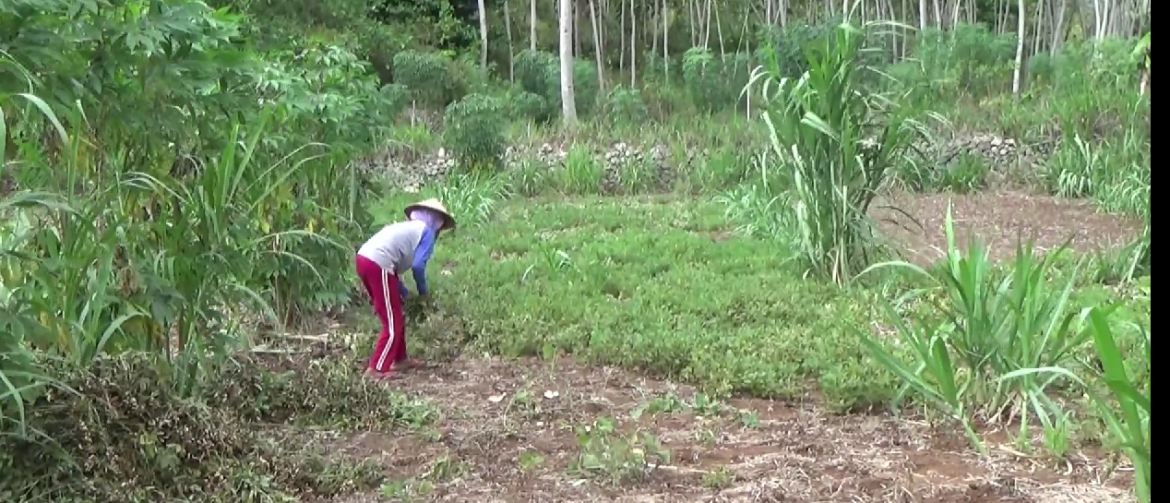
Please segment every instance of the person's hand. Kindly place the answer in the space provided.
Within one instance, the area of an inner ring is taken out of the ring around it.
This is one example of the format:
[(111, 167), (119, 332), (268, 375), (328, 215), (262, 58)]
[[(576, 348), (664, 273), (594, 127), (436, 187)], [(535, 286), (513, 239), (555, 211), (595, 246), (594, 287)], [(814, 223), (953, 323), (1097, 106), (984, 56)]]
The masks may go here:
[(419, 303), (425, 308), (429, 308), (433, 307), (434, 303), (433, 299), (429, 293), (425, 294), (420, 294), (418, 298), (419, 298)]

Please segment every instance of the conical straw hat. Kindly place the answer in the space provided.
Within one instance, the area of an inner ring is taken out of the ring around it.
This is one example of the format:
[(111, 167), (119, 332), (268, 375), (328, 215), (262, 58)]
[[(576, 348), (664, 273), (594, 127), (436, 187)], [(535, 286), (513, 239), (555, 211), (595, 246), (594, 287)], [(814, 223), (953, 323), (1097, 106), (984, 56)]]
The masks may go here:
[(412, 211), (419, 209), (427, 209), (440, 213), (444, 218), (444, 223), (441, 230), (447, 230), (456, 228), (456, 220), (438, 199), (432, 198), (409, 205), (404, 208), (405, 215), (409, 218)]

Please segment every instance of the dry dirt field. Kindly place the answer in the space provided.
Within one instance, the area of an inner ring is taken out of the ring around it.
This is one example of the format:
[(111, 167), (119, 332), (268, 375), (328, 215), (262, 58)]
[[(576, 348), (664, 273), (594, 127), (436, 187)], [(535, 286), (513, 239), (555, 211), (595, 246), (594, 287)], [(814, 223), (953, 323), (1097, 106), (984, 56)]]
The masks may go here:
[(933, 194), (897, 193), (875, 200), (870, 213), (878, 219), (880, 228), (904, 249), (909, 260), (924, 264), (943, 256), (947, 244), (944, 229), (948, 203), (952, 211), (957, 243), (963, 250), (972, 234), (983, 241), (993, 260), (1011, 259), (1015, 254), (1017, 241), (1035, 240), (1036, 252), (1052, 251), (1071, 239), (1070, 247), (1081, 252), (1105, 250), (1124, 245), (1142, 233), (1142, 222), (1104, 213), (1085, 200), (1066, 200), (1011, 191), (997, 191), (972, 194)]
[[(959, 434), (934, 430), (921, 421), (884, 415), (831, 415), (810, 404), (733, 399), (703, 416), (685, 404), (672, 411), (634, 413), (656, 397), (673, 396), (690, 406), (695, 398), (694, 389), (651, 380), (610, 368), (584, 368), (565, 358), (550, 364), (534, 360), (460, 359), (438, 368), (423, 369), (387, 384), (441, 406), (443, 417), (433, 432), (367, 432), (339, 441), (337, 448), (350, 456), (380, 459), (392, 479), (430, 482), (427, 494), (412, 494), (405, 488), (396, 499), (380, 493), (353, 495), (338, 501), (349, 503), (402, 500), (424, 501), (527, 502), (563, 501), (846, 502), (1131, 502), (1126, 472), (1106, 473), (1105, 460), (1078, 455), (1062, 465), (1028, 457), (1005, 445), (992, 445), (990, 459), (980, 459)], [(582, 450), (572, 426), (595, 424), (602, 418), (614, 420), (617, 432), (651, 432), (670, 453), (670, 461), (638, 467), (642, 480), (613, 485), (604, 477), (586, 477), (571, 469)]]

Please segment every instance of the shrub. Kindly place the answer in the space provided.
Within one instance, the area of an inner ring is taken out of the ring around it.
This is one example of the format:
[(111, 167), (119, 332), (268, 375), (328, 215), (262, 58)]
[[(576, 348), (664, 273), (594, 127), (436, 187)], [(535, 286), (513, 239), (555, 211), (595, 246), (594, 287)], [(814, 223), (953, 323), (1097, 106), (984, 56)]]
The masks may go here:
[(443, 106), (459, 98), (457, 76), (453, 68), (454, 63), (441, 54), (408, 50), (395, 54), (393, 61), (393, 70), (396, 81), (406, 85), (416, 102), (429, 106)]
[(710, 112), (721, 110), (735, 105), (742, 89), (746, 84), (750, 67), (746, 57), (741, 58), (732, 56), (730, 60), (717, 59), (709, 50), (701, 47), (694, 47), (683, 53), (682, 72), (685, 85), (692, 101), (698, 109)]
[(507, 113), (509, 117), (514, 120), (531, 120), (535, 121), (542, 120), (547, 117), (549, 113), (549, 109), (547, 101), (542, 95), (524, 90), (519, 88), (514, 88), (510, 90), (507, 99)]
[(649, 119), (649, 111), (642, 97), (641, 91), (619, 85), (610, 91), (605, 106), (605, 113), (612, 122), (619, 124), (638, 125)]
[(515, 61), (515, 77), (522, 89), (528, 92), (545, 96), (548, 90), (547, 84), (555, 71), (559, 64), (554, 56), (548, 53), (538, 51), (524, 50), (517, 55)]
[[(522, 51), (517, 57), (515, 63), (515, 73), (517, 81), (523, 90), (542, 96), (547, 104), (545, 113), (539, 120), (546, 121), (559, 115), (561, 106), (560, 81), (560, 66), (558, 57), (548, 53), (529, 51)], [(577, 59), (574, 63), (574, 82), (575, 100), (579, 116), (587, 116), (596, 109), (599, 91), (596, 69), (592, 62)]]
[(503, 104), (498, 98), (480, 94), (471, 94), (447, 107), (444, 118), (445, 128), (443, 139), (446, 148), (450, 150), (464, 167), (472, 170), (483, 168), (497, 169), (501, 164), (505, 148)]

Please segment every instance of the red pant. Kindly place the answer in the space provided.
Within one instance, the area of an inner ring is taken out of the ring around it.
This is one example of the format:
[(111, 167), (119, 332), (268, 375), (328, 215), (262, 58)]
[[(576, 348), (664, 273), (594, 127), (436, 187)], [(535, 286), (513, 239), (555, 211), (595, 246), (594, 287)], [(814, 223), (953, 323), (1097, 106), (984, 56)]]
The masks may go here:
[(393, 364), (407, 359), (402, 301), (398, 287), (398, 276), (392, 272), (382, 269), (378, 264), (363, 256), (357, 255), (355, 260), (357, 273), (372, 300), (373, 307), (382, 324), (382, 328), (374, 348), (369, 365), (370, 369), (377, 372), (387, 372)]

